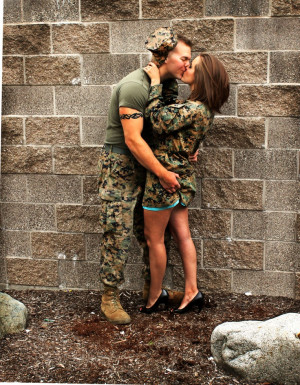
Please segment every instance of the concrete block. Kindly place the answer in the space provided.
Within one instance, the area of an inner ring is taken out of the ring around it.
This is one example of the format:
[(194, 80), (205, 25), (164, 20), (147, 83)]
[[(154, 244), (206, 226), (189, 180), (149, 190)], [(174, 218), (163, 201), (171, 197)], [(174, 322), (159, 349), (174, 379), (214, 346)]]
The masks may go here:
[(3, 257), (18, 257), (27, 258), (31, 257), (30, 238), (30, 233), (21, 231), (2, 231), (0, 237), (2, 243), (3, 251)]
[(58, 287), (58, 265), (57, 261), (37, 260), (26, 259), (18, 258), (7, 258), (7, 273), (9, 284), (13, 285), (43, 286), (41, 287)]
[(233, 213), (233, 228), (232, 235), (234, 239), (265, 240), (266, 224), (266, 214), (262, 211), (251, 211), (235, 210)]
[(100, 290), (99, 269), (99, 264), (92, 263), (84, 261), (75, 261), (77, 260), (69, 261), (65, 261), (61, 260), (63, 261), (59, 261), (59, 286), (61, 289), (66, 288), (72, 288), (90, 290)]
[(38, 57), (29, 57), (25, 58), (25, 68), (26, 84), (35, 85), (78, 85), (81, 83), (80, 76), (80, 59), (78, 55), (77, 57), (71, 56), (58, 56)]
[(297, 152), (289, 150), (281, 150), (235, 150), (234, 153), (235, 158), (234, 167), (234, 175), (236, 178), (255, 179), (274, 179), (272, 180), (289, 179), (293, 180), (297, 179)]
[(53, 92), (52, 87), (42, 86), (4, 86), (3, 89), (2, 101), (3, 115), (42, 115), (53, 114), (54, 110), (53, 103)]
[(2, 84), (5, 85), (20, 85), (24, 84), (24, 78), (23, 59), (22, 57), (8, 56), (4, 56), (3, 59), (2, 66), (3, 64), (2, 73)]
[(295, 277), (294, 273), (279, 272), (265, 271), (252, 271), (236, 270), (232, 272), (233, 276), (232, 286), (233, 292), (241, 293), (250, 292), (254, 295), (280, 296), (294, 298)]
[(298, 212), (296, 219), (296, 240), (299, 241), (300, 241), (300, 215)]
[(85, 176), (87, 177), (83, 177), (83, 204), (88, 205), (100, 205), (100, 199), (98, 195), (98, 177), (91, 176)]
[(175, 21), (172, 23), (175, 30), (179, 33), (191, 39), (193, 43), (193, 51), (233, 51), (234, 47), (234, 19), (202, 19), (200, 20), (193, 20)]
[(25, 119), (26, 135), (26, 143), (32, 145), (78, 145), (80, 141), (80, 121), (78, 117), (57, 117), (53, 116), (51, 117), (31, 117)]
[(298, 117), (300, 112), (300, 88), (297, 86), (289, 86), (242, 86), (238, 87), (238, 115), (243, 116), (294, 116)]
[(268, 148), (279, 148), (300, 149), (300, 129), (299, 131), (300, 123), (300, 118), (274, 118), (268, 118)]
[(55, 94), (56, 112), (60, 115), (76, 115), (89, 116), (107, 115), (111, 94), (111, 88), (108, 86), (87, 86), (79, 87), (59, 86), (55, 88)]
[(56, 209), (57, 223), (57, 230), (60, 232), (68, 232), (91, 233), (101, 233), (101, 227), (99, 221), (99, 217), (100, 211), (98, 206), (92, 206), (70, 205), (57, 205)]
[(21, 5), (21, 0), (4, 0), (3, 5), (3, 22), (6, 23), (16, 23), (21, 22), (21, 12), (22, 14)]
[(202, 185), (202, 208), (209, 208), (236, 209), (261, 210), (263, 205), (263, 181), (223, 180), (216, 180), (204, 179)]
[(282, 271), (290, 272), (300, 271), (300, 244), (296, 242), (267, 242), (266, 245), (265, 267), (267, 270)]
[(45, 24), (41, 24), (29, 25), (24, 24), (22, 25), (8, 25), (4, 26), (3, 31), (3, 55), (11, 55), (29, 55), (50, 54), (50, 26)]
[(205, 140), (203, 143), (204, 147), (213, 147), (240, 148), (244, 149), (251, 148), (262, 148), (265, 143), (265, 119), (253, 119), (230, 117), (225, 118), (215, 118), (212, 129), (207, 134)]
[(295, 16), (300, 15), (300, 4), (299, 0), (273, 0), (272, 3), (271, 12), (272, 16)]
[(55, 173), (60, 174), (90, 175), (96, 176), (98, 168), (97, 167), (99, 156), (99, 148), (87, 147), (56, 147), (54, 153), (55, 165), (54, 167)]
[(142, 274), (143, 264), (127, 264), (125, 268), (124, 275), (125, 280), (124, 284), (123, 284), (119, 287), (124, 290), (125, 289), (131, 290), (140, 291), (143, 289), (144, 281)]
[(142, 0), (142, 17), (145, 19), (179, 19), (177, 18), (184, 19), (199, 18), (203, 17), (203, 10), (204, 12), (203, 4), (203, 0), (178, 0), (175, 2), (171, 0), (163, 0), (159, 1), (147, 0)]
[(163, 22), (163, 25), (161, 21), (150, 21), (147, 20), (143, 21), (128, 21), (118, 22), (112, 23), (111, 28), (111, 53), (125, 53), (125, 54), (141, 52), (144, 53), (148, 52), (145, 47), (145, 42), (150, 33), (152, 33), (155, 29), (163, 26), (165, 27), (170, 26), (170, 21)]
[(251, 1), (247, 0), (227, 1), (210, 0), (206, 0), (205, 7), (205, 16), (248, 16), (246, 17), (254, 16), (268, 16), (269, 12), (269, 4), (268, 0), (259, 0)]
[(272, 212), (267, 214), (266, 238), (268, 240), (295, 241), (295, 235), (296, 217), (294, 213), (286, 213)]
[(26, 175), (7, 174), (3, 174), (1, 177), (1, 187), (0, 185), (1, 193), (1, 202), (26, 202), (27, 200), (26, 185), (27, 187), (27, 179)]
[(300, 27), (299, 18), (292, 18), (285, 17), (281, 18), (254, 18), (238, 19), (236, 22), (236, 44), (237, 50), (298, 50), (300, 47), (300, 42), (298, 38), (300, 31)]
[(203, 262), (205, 268), (243, 269), (256, 270), (263, 270), (264, 245), (263, 242), (222, 240), (204, 240), (203, 245)]
[(251, 211), (235, 211), (233, 214), (233, 237), (240, 239), (250, 239), (263, 240), (294, 241), (295, 239), (295, 213), (273, 212)]
[(199, 177), (209, 178), (212, 177), (221, 178), (225, 178), (232, 177), (232, 150), (226, 149), (203, 148), (199, 150), (198, 160), (196, 166), (196, 175)]
[(298, 181), (266, 181), (265, 204), (265, 209), (275, 211), (298, 211), (300, 207), (300, 186)]
[(300, 70), (299, 66), (300, 58), (300, 52), (270, 52), (270, 82), (275, 83), (300, 83)]
[(6, 117), (2, 117), (2, 121), (1, 130), (2, 137), (1, 139), (2, 145), (19, 145), (24, 144), (23, 122), (23, 119), (21, 118)]
[(36, 259), (42, 259), (75, 260), (85, 260), (85, 243), (83, 234), (63, 234), (47, 232), (31, 232), (31, 241), (32, 257)]
[(100, 55), (83, 55), (83, 84), (88, 85), (106, 85), (115, 84), (119, 82), (123, 77), (140, 67), (140, 59), (139, 55), (129, 55), (105, 54)]
[(102, 238), (102, 234), (84, 234), (85, 239), (86, 253), (86, 260), (95, 262), (100, 263), (100, 243)]
[(231, 84), (236, 83), (267, 83), (267, 77), (268, 57), (267, 53), (259, 52), (250, 53), (250, 52), (245, 53), (243, 52), (239, 52), (235, 53), (215, 53), (214, 55), (223, 63), (225, 68), (228, 73)]
[(189, 209), (189, 222), (192, 238), (225, 238), (230, 236), (231, 230), (231, 216), (230, 212), (224, 211)]
[[(231, 84), (230, 89), (229, 97), (226, 103), (225, 102), (221, 109), (221, 115), (236, 115), (237, 107), (237, 86)], [(219, 115), (218, 113), (215, 115)]]
[(198, 288), (204, 293), (211, 293), (218, 292), (231, 293), (231, 271), (226, 269), (206, 269), (198, 268)]
[(45, 204), (32, 204), (10, 203), (2, 203), (3, 224), (3, 228), (7, 230), (17, 230), (28, 231), (32, 230), (41, 231), (52, 231), (56, 230), (55, 217), (54, 206)]
[(34, 203), (82, 203), (81, 181), (81, 176), (63, 175), (28, 175), (27, 180), (28, 201)]
[(52, 173), (52, 154), (50, 148), (43, 148), (24, 146), (4, 146), (2, 149), (1, 160), (2, 158), (2, 173)]
[(83, 21), (97, 21), (120, 20), (134, 20), (139, 18), (139, 2), (132, 0), (123, 0), (113, 1), (109, 2), (100, 0), (81, 0), (81, 13)]
[(298, 300), (300, 299), (300, 273), (297, 273), (295, 276), (295, 299)]
[(1, 257), (0, 258), (0, 289), (2, 290), (6, 288), (7, 279), (6, 270), (6, 260)]
[(54, 53), (60, 53), (64, 54), (73, 53), (98, 53), (109, 52), (109, 27), (108, 23), (88, 24), (75, 24), (61, 24), (53, 25), (53, 47)]
[(82, 120), (82, 145), (103, 145), (104, 143), (106, 132), (107, 121), (107, 117), (102, 116), (100, 117), (83, 117)]
[(27, 0), (23, 5), (23, 17), (24, 21), (29, 22), (39, 22), (48, 21), (52, 22), (61, 21), (79, 21), (79, 0), (70, 0), (66, 1), (62, 0), (52, 1), (44, 0), (40, 0), (37, 2), (33, 0)]

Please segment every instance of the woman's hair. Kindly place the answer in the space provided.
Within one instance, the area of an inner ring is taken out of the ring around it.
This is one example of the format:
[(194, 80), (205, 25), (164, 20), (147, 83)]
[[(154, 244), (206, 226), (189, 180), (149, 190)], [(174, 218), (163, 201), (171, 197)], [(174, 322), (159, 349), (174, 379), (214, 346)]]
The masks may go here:
[(212, 55), (204, 53), (201, 53), (199, 62), (195, 65), (194, 82), (194, 87), (188, 100), (196, 101), (200, 101), (207, 105), (213, 112), (220, 112), (220, 108), (227, 100), (229, 96), (229, 77), (222, 63), (217, 58)]

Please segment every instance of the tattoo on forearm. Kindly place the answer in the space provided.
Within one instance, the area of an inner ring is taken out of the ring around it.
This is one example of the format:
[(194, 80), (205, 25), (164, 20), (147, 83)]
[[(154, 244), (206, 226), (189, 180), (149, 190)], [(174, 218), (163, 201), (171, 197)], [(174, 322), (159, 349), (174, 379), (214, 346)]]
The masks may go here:
[(143, 117), (143, 113), (139, 112), (139, 113), (128, 114), (124, 114), (120, 115), (120, 120), (125, 119), (138, 119), (139, 117)]

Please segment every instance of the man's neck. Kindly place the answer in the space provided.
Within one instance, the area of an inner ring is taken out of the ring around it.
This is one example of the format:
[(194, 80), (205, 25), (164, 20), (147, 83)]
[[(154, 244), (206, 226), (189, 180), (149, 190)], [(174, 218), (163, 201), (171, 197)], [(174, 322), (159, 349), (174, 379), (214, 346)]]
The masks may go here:
[(161, 82), (163, 82), (168, 79), (172, 78), (172, 75), (167, 71), (165, 66), (163, 66), (159, 68), (159, 70)]

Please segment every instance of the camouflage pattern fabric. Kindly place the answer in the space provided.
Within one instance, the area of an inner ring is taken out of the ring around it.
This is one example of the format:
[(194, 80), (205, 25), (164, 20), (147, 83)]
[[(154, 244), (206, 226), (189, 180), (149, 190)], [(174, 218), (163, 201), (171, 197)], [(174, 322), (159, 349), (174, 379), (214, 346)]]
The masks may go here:
[(151, 208), (163, 208), (175, 204), (178, 200), (187, 207), (191, 203), (196, 191), (196, 179), (193, 165), (188, 160), (188, 156), (195, 153), (209, 128), (211, 127), (214, 116), (207, 106), (200, 102), (187, 101), (166, 106), (162, 97), (162, 85), (152, 86), (149, 95), (149, 103), (145, 111), (145, 116), (149, 117), (155, 134), (154, 145), (154, 154), (162, 164), (170, 171), (177, 172), (180, 176), (179, 182), (182, 187), (174, 193), (167, 193), (161, 186), (157, 177), (148, 171), (147, 175), (146, 186), (143, 201), (143, 206)]
[(178, 42), (177, 38), (177, 34), (175, 33), (171, 27), (162, 27), (155, 30), (148, 38), (145, 43), (147, 49), (151, 51), (153, 55), (153, 62), (158, 66), (162, 65), (165, 61), (167, 57), (170, 50), (174, 49)]
[[(131, 156), (109, 152), (102, 150), (99, 162), (99, 194), (101, 201), (100, 222), (103, 228), (103, 236), (100, 247), (101, 255), (101, 262), (100, 277), (102, 282), (106, 285), (116, 287), (124, 282), (124, 268), (127, 261), (129, 249), (132, 239), (133, 232), (140, 244), (145, 243), (143, 227), (143, 220), (141, 204), (137, 205), (137, 201), (141, 201), (144, 188), (146, 172), (144, 168), (139, 165), (137, 161)], [(148, 255), (145, 255), (145, 264), (149, 266)]]

